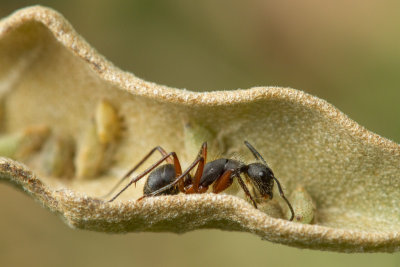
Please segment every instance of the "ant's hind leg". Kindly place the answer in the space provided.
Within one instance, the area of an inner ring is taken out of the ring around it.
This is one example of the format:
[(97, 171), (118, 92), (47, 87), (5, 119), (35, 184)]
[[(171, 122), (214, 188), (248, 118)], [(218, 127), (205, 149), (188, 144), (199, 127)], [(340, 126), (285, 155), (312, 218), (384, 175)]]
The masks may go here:
[(110, 200), (107, 202), (111, 202), (113, 201), (122, 193), (134, 183), (135, 183), (148, 174), (158, 166), (164, 161), (166, 161), (170, 156), (171, 158), (172, 155), (175, 168), (175, 170), (179, 170), (181, 174), (181, 169), (180, 165), (179, 160), (175, 152), (171, 152), (162, 157), (162, 158), (155, 163), (144, 171), (139, 175), (133, 179), (119, 192)]
[[(159, 151), (162, 156), (165, 157), (168, 153), (160, 146), (156, 146), (158, 147), (153, 148), (148, 154), (144, 156), (142, 160), (138, 163), (123, 176), (106, 195), (103, 196), (103, 198), (105, 198), (112, 194), (121, 184), (121, 183), (139, 168), (155, 151)], [(169, 157), (165, 160), (169, 163), (173, 164), (173, 160)]]

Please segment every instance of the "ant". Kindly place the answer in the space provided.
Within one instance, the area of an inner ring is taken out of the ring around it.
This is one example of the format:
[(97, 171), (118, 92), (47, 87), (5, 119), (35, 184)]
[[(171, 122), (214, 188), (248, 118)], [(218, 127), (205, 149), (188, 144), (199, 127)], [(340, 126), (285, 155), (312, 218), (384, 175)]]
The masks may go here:
[[(125, 187), (109, 200), (109, 203), (113, 201), (130, 186), (149, 174), (143, 189), (143, 195), (139, 200), (149, 196), (166, 195), (174, 195), (182, 192), (186, 194), (199, 193), (205, 193), (208, 189), (210, 185), (213, 185), (212, 192), (217, 194), (225, 190), (233, 183), (233, 179), (237, 178), (239, 184), (247, 196), (252, 202), (256, 209), (257, 205), (241, 176), (243, 173), (247, 175), (248, 179), (251, 183), (259, 192), (262, 198), (267, 199), (273, 199), (273, 190), (274, 180), (277, 184), (280, 195), (286, 202), (291, 212), (290, 222), (294, 217), (294, 212), (292, 206), (284, 194), (281, 185), (266, 162), (254, 147), (248, 141), (243, 142), (259, 162), (247, 164), (238, 160), (222, 158), (206, 163), (207, 153), (207, 142), (204, 142), (195, 161), (183, 172), (178, 158), (175, 152), (167, 153), (162, 147), (158, 146), (154, 148), (133, 168), (122, 178), (106, 196), (110, 195), (114, 190), (140, 166), (156, 151), (161, 152), (162, 158), (155, 163), (129, 182)], [(195, 168), (198, 164), (194, 177), (190, 176), (190, 171)], [(160, 165), (164, 160), (169, 164)]]

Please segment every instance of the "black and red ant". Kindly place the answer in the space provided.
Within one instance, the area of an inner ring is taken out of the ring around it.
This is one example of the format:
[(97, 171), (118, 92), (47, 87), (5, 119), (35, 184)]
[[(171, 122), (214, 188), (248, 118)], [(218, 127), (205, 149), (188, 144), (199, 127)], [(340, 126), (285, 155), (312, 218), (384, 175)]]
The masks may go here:
[[(251, 200), (256, 209), (257, 205), (240, 174), (246, 174), (248, 179), (251, 183), (258, 191), (262, 198), (267, 199), (273, 199), (273, 190), (274, 180), (277, 184), (280, 195), (286, 202), (291, 212), (290, 222), (294, 217), (294, 212), (290, 203), (284, 194), (281, 185), (263, 158), (251, 144), (245, 141), (245, 144), (259, 162), (248, 164), (233, 159), (221, 158), (210, 162), (206, 164), (207, 152), (207, 142), (203, 143), (199, 153), (195, 161), (183, 172), (178, 158), (175, 152), (168, 153), (162, 148), (158, 146), (151, 150), (135, 167), (131, 169), (111, 191), (108, 195), (112, 192), (119, 186), (121, 182), (127, 178), (138, 168), (156, 151), (161, 152), (162, 158), (133, 179), (108, 202), (113, 201), (130, 186), (149, 174), (143, 190), (143, 195), (139, 200), (147, 197), (161, 195), (173, 195), (182, 192), (186, 194), (199, 193), (205, 193), (208, 189), (210, 185), (213, 185), (212, 192), (217, 194), (225, 190), (233, 183), (233, 179), (237, 178), (239, 184), (245, 193)], [(198, 164), (194, 177), (190, 176), (190, 172)], [(160, 165), (164, 160), (169, 164)]]

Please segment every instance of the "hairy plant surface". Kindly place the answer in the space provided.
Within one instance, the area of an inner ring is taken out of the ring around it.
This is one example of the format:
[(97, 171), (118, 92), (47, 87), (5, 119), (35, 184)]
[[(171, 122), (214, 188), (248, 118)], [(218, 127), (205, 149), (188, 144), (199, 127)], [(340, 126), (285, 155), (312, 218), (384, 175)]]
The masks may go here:
[[(152, 231), (168, 231), (180, 233), (196, 229), (205, 228), (252, 232), (267, 240), (297, 247), (348, 252), (398, 251), (400, 246), (400, 149), (399, 145), (364, 129), (325, 101), (293, 89), (273, 87), (260, 87), (243, 90), (200, 93), (171, 88), (144, 81), (114, 66), (87, 44), (61, 15), (50, 9), (37, 6), (21, 10), (0, 22), (0, 65), (1, 121), (0, 154), (11, 157), (0, 159), (0, 179), (21, 188), (53, 212), (60, 214), (71, 227), (107, 232)], [(102, 198), (122, 176), (152, 148), (159, 144), (169, 151), (176, 151), (185, 169), (194, 159), (202, 141), (209, 141), (209, 159), (239, 155), (243, 161), (252, 162), (252, 156), (242, 142), (247, 139), (261, 153), (275, 173), (288, 196), (300, 184), (316, 206), (313, 224), (302, 224), (275, 217), (285, 214), (285, 206), (276, 191), (274, 200), (261, 209), (255, 209), (233, 185), (230, 194), (214, 194), (162, 196), (136, 201), (142, 194), (144, 179), (121, 195), (115, 202), (109, 203)]]

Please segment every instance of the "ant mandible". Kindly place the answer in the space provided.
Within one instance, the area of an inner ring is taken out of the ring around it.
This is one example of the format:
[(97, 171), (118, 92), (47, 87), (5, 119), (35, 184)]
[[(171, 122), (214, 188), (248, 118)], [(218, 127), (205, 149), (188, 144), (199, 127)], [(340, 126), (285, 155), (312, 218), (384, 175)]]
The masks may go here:
[[(162, 158), (155, 163), (129, 182), (125, 187), (109, 200), (109, 203), (113, 201), (130, 186), (149, 174), (143, 189), (143, 195), (139, 200), (149, 196), (166, 195), (174, 195), (182, 192), (186, 194), (199, 193), (205, 193), (208, 189), (210, 185), (213, 185), (212, 192), (217, 194), (225, 190), (233, 183), (233, 179), (237, 178), (239, 184), (245, 193), (251, 200), (256, 209), (257, 205), (240, 174), (246, 174), (250, 182), (259, 192), (264, 199), (273, 199), (273, 185), (276, 181), (280, 195), (286, 202), (291, 212), (290, 222), (294, 217), (294, 212), (290, 203), (284, 194), (280, 183), (257, 150), (248, 142), (244, 141), (245, 144), (259, 162), (247, 164), (238, 160), (222, 158), (206, 163), (207, 153), (207, 142), (203, 143), (199, 153), (195, 161), (183, 172), (178, 158), (175, 152), (168, 153), (162, 148), (158, 146), (153, 149), (133, 168), (121, 179), (107, 195), (109, 195), (127, 178), (138, 168), (156, 151), (161, 152)], [(198, 165), (194, 176), (190, 176), (190, 171)], [(160, 165), (164, 160), (169, 164)]]

